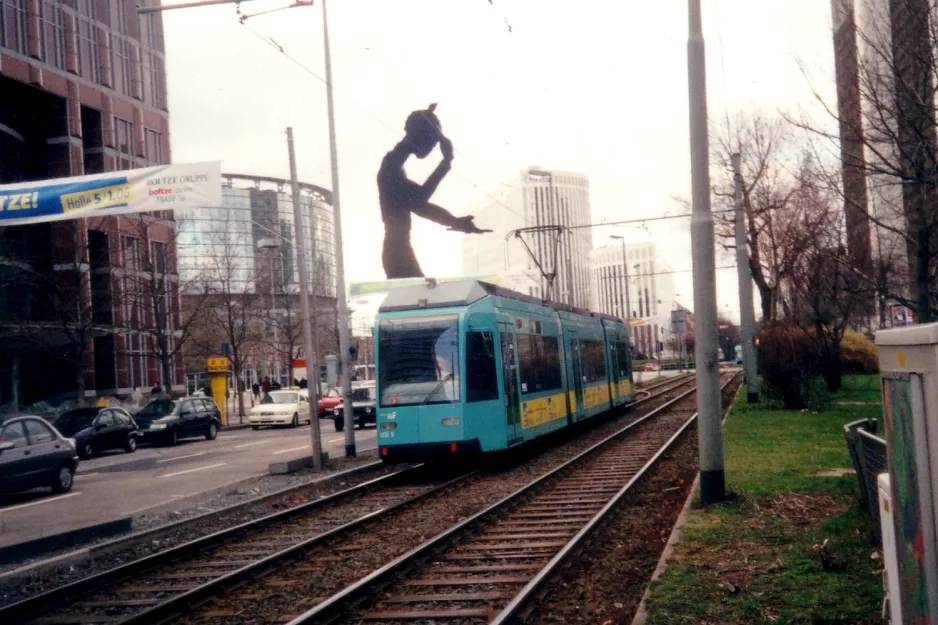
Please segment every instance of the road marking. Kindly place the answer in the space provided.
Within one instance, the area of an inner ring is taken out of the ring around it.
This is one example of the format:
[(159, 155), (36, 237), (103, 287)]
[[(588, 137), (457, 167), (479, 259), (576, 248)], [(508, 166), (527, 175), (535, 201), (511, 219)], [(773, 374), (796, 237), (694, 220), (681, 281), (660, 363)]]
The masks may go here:
[(235, 446), (235, 449), (239, 449), (246, 448), (252, 446), (271, 442), (271, 440), (261, 440), (263, 441), (258, 441)]
[(84, 478), (98, 475), (100, 474), (96, 472), (84, 474), (86, 473), (83, 473), (78, 472), (74, 475), (76, 475), (76, 477), (82, 477)]
[(49, 503), (68, 498), (80, 495), (83, 493), (81, 492), (75, 492), (55, 497), (13, 506), (4, 508), (0, 508), (0, 513), (29, 507)]
[(216, 463), (218, 464), (209, 465), (192, 469), (176, 472), (160, 476), (160, 477), (165, 478), (181, 475), (208, 469), (215, 468), (226, 465), (228, 463)]
[(183, 459), (195, 457), (203, 455), (208, 452), (200, 452), (196, 453), (182, 456), (173, 457), (157, 460), (157, 463), (163, 463)]
[(304, 445), (304, 446), (288, 449), (276, 451), (271, 455), (277, 455), (297, 451), (304, 450), (308, 450), (310, 449), (308, 445)]
[(327, 443), (333, 443), (346, 440), (344, 436), (342, 437), (328, 440)]

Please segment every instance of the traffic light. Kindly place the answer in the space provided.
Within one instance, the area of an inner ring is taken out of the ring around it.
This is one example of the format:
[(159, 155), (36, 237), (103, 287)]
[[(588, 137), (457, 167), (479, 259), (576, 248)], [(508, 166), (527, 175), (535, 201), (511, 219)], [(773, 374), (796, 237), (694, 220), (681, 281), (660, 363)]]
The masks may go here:
[(355, 341), (350, 343), (349, 348), (349, 358), (351, 362), (356, 362), (358, 355), (358, 345), (357, 341)]

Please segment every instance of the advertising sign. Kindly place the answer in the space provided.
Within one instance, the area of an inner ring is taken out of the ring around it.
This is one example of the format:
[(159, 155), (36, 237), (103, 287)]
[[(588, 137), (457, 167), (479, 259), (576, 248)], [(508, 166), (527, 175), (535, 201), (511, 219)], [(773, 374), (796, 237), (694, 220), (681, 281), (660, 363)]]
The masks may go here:
[(229, 370), (229, 360), (225, 357), (215, 357), (209, 358), (207, 364), (209, 373), (227, 373)]
[(188, 164), (163, 165), (145, 168), (0, 186), (0, 226), (30, 224), (69, 219), (206, 206), (219, 206), (221, 202), (221, 166), (220, 161)]

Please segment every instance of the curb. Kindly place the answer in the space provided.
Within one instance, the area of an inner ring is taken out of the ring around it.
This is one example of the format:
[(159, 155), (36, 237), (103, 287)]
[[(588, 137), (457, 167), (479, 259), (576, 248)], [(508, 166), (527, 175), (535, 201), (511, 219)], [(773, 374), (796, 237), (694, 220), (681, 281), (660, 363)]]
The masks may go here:
[[(220, 509), (134, 533), (99, 544), (69, 552), (4, 572), (0, 574), (0, 584), (14, 582), (36, 575), (41, 575), (60, 566), (83, 564), (93, 559), (158, 537), (164, 534), (172, 532), (188, 524), (193, 524), (214, 517), (224, 519), (225, 515), (265, 500), (272, 499), (315, 485), (328, 485), (348, 477), (372, 471), (383, 466), (382, 461), (378, 460), (357, 467), (291, 486)], [(17, 543), (6, 548), (16, 548), (27, 543)], [(50, 540), (62, 535), (54, 535), (40, 540)], [(124, 520), (129, 521), (128, 528), (132, 527), (132, 517)]]
[[(691, 487), (684, 505), (677, 519), (650, 580), (643, 593), (642, 598), (630, 625), (646, 625), (648, 616), (647, 607), (647, 601), (649, 597), (652, 583), (660, 578), (666, 570), (669, 561), (680, 539), (680, 530), (688, 518), (695, 496), (699, 493), (699, 471)], [(744, 382), (738, 389), (721, 422), (724, 426), (732, 411), (740, 391), (745, 386)]]
[(221, 432), (232, 431), (247, 429), (251, 427), (249, 423), (241, 423), (237, 424), (223, 426), (220, 430)]
[(667, 569), (667, 565), (680, 539), (681, 528), (686, 521), (691, 509), (693, 501), (699, 489), (699, 473), (689, 491), (688, 496), (669, 537), (650, 580), (644, 591), (641, 601), (630, 625), (645, 625), (648, 617), (646, 602), (650, 595), (651, 584), (659, 579)]
[(32, 539), (6, 546), (0, 548), (0, 564), (9, 564), (30, 556), (38, 552), (49, 552), (102, 538), (113, 536), (130, 531), (132, 524), (131, 516), (118, 519), (94, 524), (68, 531)]

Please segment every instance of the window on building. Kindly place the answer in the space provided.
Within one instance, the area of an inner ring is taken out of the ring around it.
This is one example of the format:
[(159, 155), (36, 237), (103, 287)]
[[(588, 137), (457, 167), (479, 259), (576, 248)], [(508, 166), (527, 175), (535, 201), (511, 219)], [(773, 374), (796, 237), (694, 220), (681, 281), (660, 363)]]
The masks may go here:
[(25, 56), (28, 52), (26, 19), (27, 15), (26, 0), (0, 0), (0, 45)]
[(132, 332), (127, 335), (127, 349), (128, 371), (129, 378), (128, 383), (130, 387), (135, 388), (145, 387), (150, 386), (147, 377), (147, 344), (146, 337), (143, 333), (137, 332)]
[(468, 402), (474, 402), (498, 399), (498, 389), (493, 336), (491, 332), (471, 331), (466, 334), (466, 393)]
[(53, 0), (44, 0), (41, 5), (41, 26), (43, 49), (43, 61), (58, 68), (65, 68), (65, 36), (62, 11), (60, 5)]
[(145, 129), (145, 147), (147, 160), (150, 165), (163, 164), (163, 152), (162, 133), (149, 129)]
[(129, 328), (139, 329), (143, 322), (142, 295), (142, 285), (140, 279), (140, 272), (142, 268), (142, 262), (140, 246), (140, 239), (134, 237), (121, 235), (121, 260), (124, 272), (122, 280), (124, 323)]
[(118, 154), (117, 163), (118, 170), (132, 169), (134, 165), (133, 148), (133, 123), (115, 116), (114, 121), (116, 136), (116, 146)]
[(90, 0), (77, 0), (77, 22), (79, 73), (82, 77), (95, 83), (100, 82), (100, 72), (98, 52), (98, 34), (94, 24), (96, 19), (95, 14), (95, 3)]
[(112, 33), (111, 38), (112, 67), (114, 78), (114, 89), (124, 95), (132, 95), (131, 82), (132, 77), (129, 45), (126, 39)]

